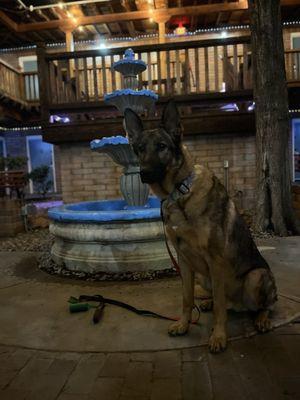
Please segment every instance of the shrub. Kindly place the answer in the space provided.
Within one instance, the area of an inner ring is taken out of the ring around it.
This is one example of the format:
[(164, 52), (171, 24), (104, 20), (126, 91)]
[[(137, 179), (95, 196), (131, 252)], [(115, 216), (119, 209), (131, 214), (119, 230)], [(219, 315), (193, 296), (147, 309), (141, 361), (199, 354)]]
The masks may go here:
[(50, 167), (46, 165), (41, 166), (34, 169), (29, 173), (27, 175), (27, 179), (30, 180), (36, 185), (38, 193), (40, 193), (44, 196), (49, 191), (51, 187), (53, 182), (49, 179), (49, 175)]

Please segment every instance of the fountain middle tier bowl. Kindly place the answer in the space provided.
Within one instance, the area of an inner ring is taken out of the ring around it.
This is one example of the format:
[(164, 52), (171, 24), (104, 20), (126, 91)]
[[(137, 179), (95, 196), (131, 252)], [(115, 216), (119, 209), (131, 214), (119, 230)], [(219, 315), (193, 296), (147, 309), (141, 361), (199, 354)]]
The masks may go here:
[(163, 228), (160, 216), (160, 201), (154, 197), (150, 197), (148, 203), (142, 207), (128, 207), (124, 200), (110, 200), (76, 203), (53, 208), (49, 210), (50, 226), (50, 232), (56, 237), (51, 250), (52, 259), (59, 265), (65, 265), (69, 270), (93, 273), (101, 272), (112, 273), (137, 272), (155, 270), (161, 270), (170, 268), (170, 261), (165, 245)]
[(151, 110), (158, 99), (158, 95), (151, 90), (144, 89), (142, 90), (135, 90), (127, 88), (128, 89), (115, 90), (114, 92), (110, 93), (104, 95), (104, 101), (117, 107), (120, 112), (124, 113), (125, 109), (129, 108), (133, 110), (138, 113), (142, 113), (146, 110)]

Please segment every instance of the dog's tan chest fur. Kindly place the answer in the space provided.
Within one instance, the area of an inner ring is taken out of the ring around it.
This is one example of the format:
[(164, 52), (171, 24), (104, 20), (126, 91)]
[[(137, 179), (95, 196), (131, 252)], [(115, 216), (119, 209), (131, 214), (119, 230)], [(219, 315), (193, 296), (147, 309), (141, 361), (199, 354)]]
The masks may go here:
[(199, 272), (205, 276), (209, 275), (208, 267), (206, 261), (208, 253), (209, 242), (212, 234), (211, 229), (212, 227), (210, 219), (206, 212), (207, 204), (207, 196), (213, 185), (211, 172), (202, 166), (195, 165), (195, 177), (189, 194), (181, 196), (177, 201), (173, 201), (170, 197), (163, 202), (163, 213), (168, 235), (176, 250), (194, 270)]

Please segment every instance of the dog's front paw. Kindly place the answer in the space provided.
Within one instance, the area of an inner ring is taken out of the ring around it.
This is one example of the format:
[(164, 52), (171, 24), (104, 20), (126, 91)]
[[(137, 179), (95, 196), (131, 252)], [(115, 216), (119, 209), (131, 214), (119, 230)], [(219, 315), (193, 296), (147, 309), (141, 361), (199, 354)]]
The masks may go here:
[(264, 333), (269, 331), (273, 328), (272, 327), (271, 321), (268, 316), (268, 312), (262, 311), (257, 315), (257, 316), (254, 322), (255, 328), (256, 328), (258, 332)]
[(180, 336), (184, 335), (188, 332), (189, 324), (180, 320), (179, 320), (169, 326), (168, 333), (171, 336)]
[(209, 339), (209, 349), (211, 353), (218, 353), (225, 350), (227, 345), (227, 338), (225, 332), (221, 332), (213, 331)]

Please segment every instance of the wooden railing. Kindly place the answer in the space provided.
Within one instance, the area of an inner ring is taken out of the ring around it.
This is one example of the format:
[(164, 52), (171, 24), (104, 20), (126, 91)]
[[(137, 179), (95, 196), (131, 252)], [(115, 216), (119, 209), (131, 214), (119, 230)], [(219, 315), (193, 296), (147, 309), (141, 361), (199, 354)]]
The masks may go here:
[[(152, 89), (161, 96), (238, 90), (251, 88), (251, 78), (249, 37), (226, 39), (167, 43), (133, 47), (137, 58), (146, 62), (148, 68), (139, 77), (139, 89)], [(124, 53), (124, 49), (112, 49), (50, 54), (40, 53), (43, 58), (39, 63), (43, 81), (45, 82), (46, 99), (49, 107), (66, 104), (81, 104), (85, 102), (96, 102), (103, 99), (104, 94), (123, 88), (122, 76), (112, 68), (114, 62), (122, 58)]]
[[(152, 89), (161, 96), (181, 95), (251, 89), (252, 85), (252, 75), (250, 41), (249, 37), (199, 41), (177, 42), (139, 46), (133, 47), (137, 58), (144, 60), (148, 69), (139, 76), (139, 88)], [(8, 65), (0, 61), (0, 92), (14, 100), (31, 103), (41, 102), (49, 108), (72, 106), (77, 107), (84, 103), (97, 102), (103, 100), (104, 94), (123, 87), (122, 76), (112, 68), (114, 62), (124, 57), (124, 49), (112, 49), (48, 54), (44, 51), (38, 51), (39, 64), (40, 72), (21, 73)], [(286, 50), (285, 54), (286, 74), (288, 82), (300, 82), (300, 50)], [(42, 89), (41, 97), (39, 88), (40, 80), (42, 84)]]
[(0, 61), (0, 92), (8, 98), (17, 102), (39, 102), (39, 93), (38, 74), (37, 72), (23, 73), (20, 72), (2, 61)]
[(22, 83), (20, 79), (20, 75), (19, 72), (3, 62), (0, 61), (0, 90), (2, 94), (14, 100), (18, 100), (23, 99), (22, 87)]

